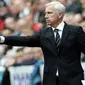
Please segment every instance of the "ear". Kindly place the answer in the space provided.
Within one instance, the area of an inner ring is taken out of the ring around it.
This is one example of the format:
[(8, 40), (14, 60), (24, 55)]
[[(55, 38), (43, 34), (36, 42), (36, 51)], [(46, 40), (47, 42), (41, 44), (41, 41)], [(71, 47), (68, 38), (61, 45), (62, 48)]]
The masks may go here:
[(58, 13), (59, 18), (62, 18), (63, 17), (63, 13), (61, 12)]

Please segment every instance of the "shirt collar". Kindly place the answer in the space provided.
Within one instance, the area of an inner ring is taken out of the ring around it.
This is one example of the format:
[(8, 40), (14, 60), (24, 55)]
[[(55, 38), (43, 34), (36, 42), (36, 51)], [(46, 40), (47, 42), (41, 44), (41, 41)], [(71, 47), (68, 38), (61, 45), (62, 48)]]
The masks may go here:
[(63, 31), (63, 30), (65, 23), (62, 21), (56, 28), (52, 27), (53, 31), (57, 28), (58, 29), (61, 31)]

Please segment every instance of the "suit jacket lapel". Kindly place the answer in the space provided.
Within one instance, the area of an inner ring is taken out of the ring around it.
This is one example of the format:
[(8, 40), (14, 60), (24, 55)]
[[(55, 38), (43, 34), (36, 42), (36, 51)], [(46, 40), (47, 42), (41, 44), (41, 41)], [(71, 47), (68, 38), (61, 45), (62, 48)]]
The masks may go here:
[(68, 36), (69, 30), (68, 26), (65, 22), (65, 24), (62, 35), (60, 45), (59, 52), (62, 48), (62, 47), (64, 44)]
[[(56, 44), (53, 31), (51, 27), (46, 29), (48, 29), (48, 32), (46, 33), (46, 37), (49, 41), (52, 46), (51, 45), (51, 50), (53, 50), (53, 51), (56, 55), (56, 49), (57, 51), (56, 46)], [(59, 49), (58, 53), (60, 53), (60, 51), (61, 51), (66, 40), (68, 36), (69, 30), (68, 26), (65, 22), (65, 24), (62, 35), (61, 40), (59, 47)]]
[(51, 27), (49, 28), (47, 29), (49, 29), (47, 33), (47, 36), (46, 36), (54, 46), (55, 42), (55, 40), (53, 31)]
[(53, 51), (55, 53), (56, 48), (56, 44), (55, 40), (54, 33), (51, 27), (47, 28), (48, 30), (47, 34), (46, 32), (46, 37), (49, 41), (52, 46), (50, 47)]

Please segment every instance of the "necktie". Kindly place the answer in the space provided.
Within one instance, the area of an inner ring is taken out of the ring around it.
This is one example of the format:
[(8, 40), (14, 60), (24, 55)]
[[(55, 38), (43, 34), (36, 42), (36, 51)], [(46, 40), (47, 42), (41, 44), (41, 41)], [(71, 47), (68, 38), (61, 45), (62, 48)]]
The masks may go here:
[(59, 46), (60, 42), (60, 36), (58, 32), (58, 29), (55, 29), (54, 32), (56, 32), (56, 38), (55, 39), (57, 47)]

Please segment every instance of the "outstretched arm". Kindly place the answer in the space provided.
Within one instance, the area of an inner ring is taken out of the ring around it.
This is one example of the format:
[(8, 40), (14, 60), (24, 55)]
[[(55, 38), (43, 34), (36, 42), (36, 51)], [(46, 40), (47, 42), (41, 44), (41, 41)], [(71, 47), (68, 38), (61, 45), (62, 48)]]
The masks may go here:
[(0, 36), (0, 42), (1, 44), (5, 44), (15, 46), (23, 46), (36, 47), (40, 47), (40, 33), (38, 32), (33, 35), (31, 36)]

